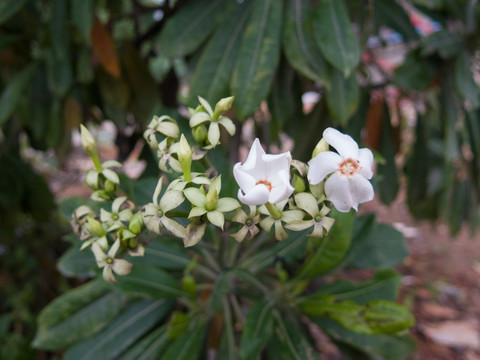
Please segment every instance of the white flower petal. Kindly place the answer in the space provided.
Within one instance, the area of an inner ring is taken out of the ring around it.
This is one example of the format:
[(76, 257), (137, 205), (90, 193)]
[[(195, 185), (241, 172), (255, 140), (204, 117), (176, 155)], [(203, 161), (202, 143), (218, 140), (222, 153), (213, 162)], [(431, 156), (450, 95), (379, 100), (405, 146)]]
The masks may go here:
[(198, 99), (200, 103), (210, 116), (213, 116), (213, 111), (210, 105), (205, 99), (200, 96), (198, 96)]
[(314, 224), (313, 220), (302, 221), (300, 220), (296, 220), (285, 224), (285, 227), (290, 230), (297, 231), (301, 231), (306, 229), (314, 225)]
[(270, 193), (268, 188), (264, 184), (259, 184), (244, 194), (243, 194), (242, 190), (239, 190), (238, 195), (239, 200), (243, 203), (247, 205), (261, 205), (266, 203), (269, 199)]
[(214, 225), (222, 229), (223, 230), (224, 223), (225, 221), (223, 213), (222, 213), (218, 211), (212, 211), (207, 213), (207, 217), (210, 222)]
[(182, 238), (183, 238), (187, 235), (187, 231), (186, 230), (182, 225), (175, 221), (164, 216), (165, 217), (162, 217), (161, 221), (165, 228), (177, 237)]
[(371, 150), (366, 148), (363, 148), (359, 150), (358, 155), (358, 160), (361, 167), (359, 174), (363, 176), (367, 179), (371, 179), (373, 175), (372, 169), (373, 163), (373, 154)]
[[(262, 161), (262, 156), (266, 154), (262, 147), (258, 138), (256, 138), (253, 143), (251, 147), (246, 161), (241, 166), (244, 171), (254, 170), (256, 167), (258, 163)], [(261, 170), (265, 170), (265, 172), (259, 173), (260, 178), (266, 178), (266, 169), (259, 169)]]
[(221, 175), (218, 175), (211, 183), (210, 188), (209, 190), (213, 189), (217, 191), (217, 196), (220, 193), (221, 189)]
[(120, 182), (118, 174), (113, 171), (113, 170), (108, 169), (104, 169), (103, 168), (102, 173), (107, 179), (116, 184), (119, 184)]
[(108, 252), (108, 256), (112, 258), (115, 258), (115, 256), (118, 250), (120, 245), (120, 241), (118, 240), (116, 240)]
[(189, 124), (191, 128), (192, 128), (207, 121), (209, 121), (211, 120), (211, 116), (204, 112), (197, 112), (199, 113), (195, 113), (190, 119)]
[(295, 195), (295, 201), (298, 207), (299, 207), (307, 212), (310, 216), (315, 217), (319, 212), (317, 201), (313, 195), (309, 193), (300, 193)]
[(161, 177), (158, 182), (156, 186), (152, 200), (155, 205), (158, 205), (158, 198), (161, 192), (162, 188), (163, 181), (163, 177)]
[(184, 198), (183, 194), (181, 191), (177, 190), (167, 190), (160, 200), (159, 208), (164, 212), (170, 211), (170, 210), (174, 209), (184, 202)]
[(126, 260), (122, 259), (115, 259), (112, 265), (112, 267), (113, 271), (119, 275), (123, 276), (128, 274), (132, 271), (133, 264), (132, 264)]
[(357, 159), (358, 155), (358, 146), (354, 139), (351, 136), (344, 134), (337, 130), (329, 127), (323, 132), (323, 136), (325, 140), (330, 145), (336, 149), (341, 156), (347, 159), (350, 158)]
[(352, 207), (356, 209), (357, 203), (356, 206), (351, 193), (350, 187), (350, 183), (349, 179), (345, 176), (340, 176), (338, 172), (336, 172), (325, 182), (325, 191), (327, 199), (332, 202), (336, 209), (341, 212), (348, 212)]
[(217, 121), (226, 129), (230, 136), (232, 136), (235, 134), (236, 128), (232, 120), (226, 117), (223, 116)]
[(104, 266), (101, 262), (104, 261), (107, 256), (106, 255), (101, 248), (100, 245), (95, 242), (95, 243), (92, 244), (91, 249), (94, 254), (97, 264), (100, 267), (102, 267), (101, 264)]
[(220, 138), (220, 133), (219, 126), (217, 122), (212, 122), (209, 127), (208, 132), (208, 139), (211, 145), (215, 147), (219, 142)]
[(340, 164), (344, 160), (341, 156), (335, 153), (330, 151), (320, 153), (308, 162), (309, 168), (307, 176), (310, 184), (316, 185), (323, 181), (326, 176), (338, 169)]
[(283, 228), (281, 221), (275, 221), (275, 238), (280, 241), (282, 241), (288, 238), (288, 234), (286, 232)]
[(220, 198), (217, 205), (216, 210), (222, 212), (227, 212), (232, 211), (236, 209), (240, 206), (239, 202), (235, 199), (227, 197), (225, 198)]
[(196, 188), (188, 188), (183, 191), (188, 200), (194, 205), (198, 207), (204, 207), (205, 205), (206, 196), (200, 189)]
[(359, 174), (358, 174), (349, 179), (350, 183), (350, 189), (352, 196), (353, 201), (357, 205), (354, 207), (357, 211), (358, 204), (372, 200), (374, 196), (374, 190), (372, 185), (369, 181)]
[(238, 242), (242, 242), (246, 236), (248, 232), (248, 228), (245, 226), (244, 226), (237, 232), (230, 235)]
[(118, 198), (117, 198), (113, 201), (112, 206), (112, 212), (117, 213), (118, 213), (121, 206), (127, 199), (127, 197), (123, 196)]
[(256, 182), (255, 178), (251, 175), (244, 171), (243, 171), (241, 163), (236, 163), (233, 169), (233, 173), (236, 181), (240, 188), (245, 192), (246, 192), (254, 188), (256, 184)]
[(105, 281), (111, 284), (115, 284), (116, 282), (116, 280), (113, 274), (112, 270), (110, 266), (105, 266), (103, 269), (102, 275)]
[(205, 208), (201, 207), (193, 207), (190, 212), (188, 216), (188, 218), (197, 217), (199, 217), (207, 213), (207, 210)]
[(188, 225), (186, 230), (186, 234), (183, 240), (184, 242), (184, 246), (187, 247), (193, 246), (199, 242), (202, 238), (205, 232), (206, 226), (208, 224), (204, 223), (198, 226), (192, 223)]

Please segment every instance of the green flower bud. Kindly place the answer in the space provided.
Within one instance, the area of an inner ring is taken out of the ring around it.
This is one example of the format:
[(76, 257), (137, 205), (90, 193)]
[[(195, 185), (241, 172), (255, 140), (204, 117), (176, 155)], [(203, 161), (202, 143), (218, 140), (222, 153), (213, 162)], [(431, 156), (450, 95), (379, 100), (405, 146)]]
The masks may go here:
[(178, 151), (177, 153), (180, 164), (186, 181), (190, 181), (191, 179), (191, 170), (192, 156), (192, 152), (187, 140), (186, 139), (184, 135), (182, 133), (180, 140)]
[(205, 125), (203, 124), (202, 124), (195, 126), (192, 130), (192, 134), (195, 140), (198, 144), (203, 144), (206, 140), (208, 135), (208, 131)]
[(323, 137), (317, 144), (312, 154), (312, 158), (313, 158), (319, 154), (319, 153), (324, 152), (329, 150), (329, 145), (325, 140)]
[(105, 187), (105, 191), (109, 193), (114, 193), (116, 190), (117, 185), (111, 181), (107, 179), (105, 182), (104, 187)]
[(131, 218), (129, 224), (129, 229), (132, 233), (137, 234), (139, 234), (142, 230), (143, 224), (143, 220), (142, 216), (140, 212), (136, 212)]
[(86, 127), (81, 124), (80, 127), (81, 135), (81, 139), (82, 145), (87, 154), (92, 160), (94, 163), (95, 167), (99, 172), (102, 169), (98, 155), (98, 152), (96, 142), (93, 136)]
[(185, 275), (182, 279), (182, 289), (189, 297), (194, 298), (196, 295), (196, 282), (193, 276), (189, 275)]
[(219, 199), (217, 190), (215, 189), (210, 189), (207, 194), (206, 196), (205, 203), (205, 209), (208, 211), (212, 211), (216, 209), (218, 202)]
[(291, 183), (295, 190), (294, 192), (295, 194), (304, 192), (306, 188), (304, 180), (298, 174), (294, 174), (292, 178), (292, 179)]
[(88, 218), (87, 216), (88, 225), (92, 233), (100, 237), (104, 236), (105, 234), (105, 232), (101, 223), (97, 220), (89, 216)]
[(217, 103), (214, 110), (214, 114), (216, 114), (219, 116), (223, 115), (231, 109), (234, 99), (234, 97), (233, 96), (229, 96), (231, 97), (223, 98), (217, 102)]

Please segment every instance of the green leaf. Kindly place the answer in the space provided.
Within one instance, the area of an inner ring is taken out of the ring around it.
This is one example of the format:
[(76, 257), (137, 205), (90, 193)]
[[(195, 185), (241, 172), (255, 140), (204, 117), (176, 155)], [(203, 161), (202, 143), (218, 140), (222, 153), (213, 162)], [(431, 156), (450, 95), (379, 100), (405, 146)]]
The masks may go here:
[(319, 360), (320, 358), (313, 345), (303, 335), (299, 325), (295, 320), (290, 317), (286, 318), (277, 312), (274, 312), (275, 324), (273, 335), (267, 347), (267, 352), (269, 359), (282, 360)]
[(319, 81), (323, 83), (328, 83), (328, 68), (318, 47), (313, 34), (312, 17), (312, 7), (310, 1), (302, 0), (290, 0), (287, 2), (286, 17), (283, 34), (283, 45), (286, 57), (291, 65), (306, 77), (314, 81)]
[(57, 268), (63, 276), (67, 277), (86, 278), (93, 277), (95, 274), (95, 270), (97, 267), (95, 259), (91, 251), (86, 250), (84, 251), (79, 251), (78, 247), (73, 246), (62, 255), (57, 264)]
[(391, 125), (387, 104), (384, 103), (382, 107), (382, 122), (380, 144), (380, 152), (386, 161), (386, 164), (377, 164), (377, 175), (379, 178), (377, 189), (381, 200), (384, 204), (391, 204), (396, 199), (399, 188), (399, 176), (395, 160), (396, 151), (394, 146), (395, 140), (392, 126)]
[(130, 347), (118, 360), (158, 360), (170, 342), (167, 332), (166, 327), (162, 326), (154, 330), (145, 336)]
[(35, 72), (37, 67), (37, 63), (32, 63), (26, 67), (12, 79), (4, 89), (1, 95), (0, 100), (0, 126), (2, 126), (15, 112), (20, 101), (21, 97), (25, 90), (28, 84), (31, 80)]
[(189, 54), (199, 47), (217, 27), (220, 21), (228, 18), (230, 8), (229, 3), (225, 0), (199, 0), (186, 3), (176, 14), (169, 18), (158, 40), (158, 46), (163, 55), (172, 58), (181, 57)]
[(455, 70), (454, 74), (455, 84), (456, 89), (462, 98), (468, 100), (473, 108), (478, 108), (480, 105), (480, 89), (476, 83), (473, 76), (472, 69), (473, 65), (471, 56), (465, 51), (461, 51), (458, 55), (455, 62)]
[(376, 26), (378, 28), (385, 25), (401, 33), (404, 38), (408, 40), (418, 40), (419, 37), (404, 8), (394, 1), (374, 0), (374, 10)]
[(383, 300), (373, 300), (364, 305), (360, 305), (351, 301), (336, 301), (333, 297), (322, 295), (320, 296), (309, 296), (303, 299), (300, 304), (300, 308), (306, 315), (316, 317), (327, 317), (335, 321), (347, 329), (356, 333), (370, 335), (395, 333), (409, 328), (414, 325), (414, 320), (413, 316), (408, 309), (401, 305), (391, 302)]
[(229, 95), (229, 84), (231, 76), (237, 57), (240, 46), (241, 35), (242, 36), (252, 9), (253, 2), (247, 0), (237, 6), (237, 11), (231, 16), (236, 21), (226, 21), (216, 32), (203, 51), (201, 56), (195, 67), (195, 71), (190, 82), (189, 98), (188, 103), (192, 106), (196, 106), (198, 102), (197, 96), (200, 95), (210, 103), (216, 103), (219, 99)]
[(178, 282), (166, 272), (160, 269), (148, 266), (135, 265), (132, 270), (131, 273), (125, 276), (121, 276), (117, 277), (118, 285), (119, 288), (128, 293), (137, 294), (153, 298), (174, 298), (183, 294), (183, 293)]
[(94, 0), (71, 0), (71, 15), (74, 24), (83, 36), (83, 41), (88, 44), (90, 44), (91, 34), (91, 30), (93, 26), (95, 10), (95, 5)]
[(409, 335), (363, 335), (354, 333), (345, 329), (330, 319), (322, 318), (317, 318), (313, 321), (318, 324), (332, 339), (338, 343), (346, 345), (367, 355), (369, 359), (375, 359), (379, 358), (387, 360), (403, 360), (409, 357), (414, 351), (416, 347), (415, 342)]
[(347, 125), (348, 121), (355, 112), (358, 106), (360, 98), (360, 93), (358, 83), (354, 73), (348, 77), (344, 77), (340, 71), (334, 69), (330, 81), (330, 87), (326, 91), (326, 101), (327, 107), (331, 115), (337, 120), (340, 125), (345, 126)]
[(223, 305), (224, 323), (224, 327), (222, 333), (223, 334), (221, 340), (217, 355), (217, 359), (221, 359), (238, 360), (238, 355), (237, 348), (235, 338), (235, 333), (230, 306), (226, 296), (223, 296), (222, 299)]
[(350, 22), (345, 4), (343, 0), (321, 0), (314, 11), (313, 26), (315, 38), (326, 60), (333, 66), (342, 72), (346, 76), (351, 75), (359, 60), (360, 55), (358, 43)]
[(101, 332), (83, 341), (76, 344), (65, 353), (63, 359), (68, 360), (112, 359), (118, 358), (126, 349), (151, 329), (164, 318), (172, 308), (174, 302), (163, 299), (154, 301), (150, 300), (140, 300), (130, 305), (107, 327)]
[(432, 81), (436, 72), (436, 65), (432, 62), (428, 62), (419, 55), (419, 51), (410, 51), (405, 58), (404, 62), (395, 72), (393, 82), (398, 86), (405, 89), (422, 90), (429, 85)]
[(190, 360), (203, 359), (202, 349), (204, 348), (204, 340), (207, 333), (207, 327), (205, 323), (198, 321), (193, 322), (188, 331), (182, 336), (171, 343), (161, 358), (163, 360)]
[(327, 272), (334, 268), (342, 260), (350, 246), (352, 237), (354, 215), (351, 213), (341, 213), (333, 209), (331, 216), (335, 219), (335, 223), (327, 236), (321, 239), (318, 239), (318, 248), (313, 251), (308, 257), (302, 267), (299, 271), (297, 277), (299, 280), (313, 277)]
[(282, 1), (268, 0), (258, 0), (254, 2), (254, 7), (246, 29), (243, 35), (242, 41), (237, 60), (233, 73), (231, 86), (232, 92), (235, 97), (234, 109), (239, 118), (243, 119), (252, 114), (255, 110), (266, 97), (270, 89), (278, 62), (280, 51), (280, 36), (282, 20)]
[(38, 328), (36, 336), (33, 342), (33, 347), (51, 350), (55, 350), (68, 346), (93, 334), (105, 327), (120, 311), (125, 305), (127, 297), (117, 292), (111, 292), (109, 285), (102, 280), (96, 280), (81, 286), (68, 292), (56, 299), (44, 309), (43, 309), (38, 318)]
[[(384, 268), (394, 266), (400, 263), (408, 254), (402, 233), (391, 226), (386, 224), (380, 224), (376, 223), (369, 231), (355, 231), (355, 236), (352, 242), (351, 252), (347, 255), (349, 260), (346, 265), (349, 268), (355, 268), (359, 269), (366, 268)], [(358, 226), (356, 220), (355, 229)]]
[(152, 241), (145, 247), (145, 253), (144, 257), (132, 257), (128, 260), (135, 264), (141, 264), (155, 266), (167, 270), (183, 270), (191, 261), (191, 260), (183, 249), (177, 246), (178, 242), (168, 237), (161, 237)]
[(243, 360), (256, 359), (270, 338), (272, 332), (273, 320), (273, 304), (266, 300), (260, 300), (253, 305), (247, 313), (245, 326), (242, 335), (240, 345), (240, 358)]
[(5, 0), (0, 2), (0, 25), (4, 23), (17, 13), (25, 4), (28, 0)]
[(339, 281), (325, 286), (320, 290), (311, 295), (313, 296), (326, 295), (332, 296), (335, 301), (339, 301), (348, 300), (353, 301), (359, 304), (364, 304), (377, 299), (393, 301), (397, 298), (397, 292), (401, 281), (401, 277), (396, 271), (389, 269), (377, 271), (371, 280), (360, 283), (355, 283), (347, 281)]
[(424, 38), (422, 38), (422, 48), (421, 53), (425, 56), (431, 55), (433, 53), (437, 52), (442, 58), (447, 59), (451, 58), (458, 54), (461, 50), (462, 44), (462, 38), (456, 33), (446, 30), (441, 30), (435, 32)]

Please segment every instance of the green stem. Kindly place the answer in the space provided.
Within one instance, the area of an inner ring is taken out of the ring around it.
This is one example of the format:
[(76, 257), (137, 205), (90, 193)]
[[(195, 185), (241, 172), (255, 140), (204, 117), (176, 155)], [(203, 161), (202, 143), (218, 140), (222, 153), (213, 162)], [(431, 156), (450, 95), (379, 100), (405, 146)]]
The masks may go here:
[(98, 156), (98, 154), (93, 154), (92, 153), (91, 158), (94, 164), (95, 168), (98, 171), (96, 172), (101, 172), (102, 170), (102, 166), (100, 160)]
[(265, 205), (267, 209), (271, 215), (275, 220), (277, 220), (281, 218), (282, 214), (275, 206), (275, 205), (268, 202)]

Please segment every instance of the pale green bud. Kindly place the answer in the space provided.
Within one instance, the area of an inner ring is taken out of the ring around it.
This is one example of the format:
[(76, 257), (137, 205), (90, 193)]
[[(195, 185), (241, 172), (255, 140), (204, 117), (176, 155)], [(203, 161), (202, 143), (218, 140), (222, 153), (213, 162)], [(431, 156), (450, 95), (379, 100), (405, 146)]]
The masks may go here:
[(129, 229), (132, 233), (137, 234), (139, 234), (142, 230), (143, 224), (143, 220), (142, 216), (140, 212), (138, 212), (134, 214), (130, 220), (129, 225)]
[(234, 99), (234, 97), (233, 96), (229, 96), (231, 97), (223, 98), (217, 102), (216, 107), (215, 105), (214, 113), (220, 116), (224, 114), (230, 110), (232, 106)]
[(203, 144), (203, 142), (207, 139), (208, 133), (208, 131), (205, 125), (203, 124), (199, 124), (201, 125), (195, 126), (192, 130), (192, 134), (195, 140), (198, 144)]
[(196, 294), (196, 282), (194, 277), (190, 275), (185, 275), (182, 279), (182, 290), (186, 293), (187, 293), (189, 297), (194, 298), (195, 298)]
[(186, 181), (190, 181), (191, 179), (191, 172), (192, 156), (192, 152), (187, 140), (186, 139), (183, 133), (180, 138), (179, 146), (177, 154), (178, 155), (178, 159), (180, 163)]
[(87, 216), (88, 225), (92, 233), (100, 237), (104, 236), (105, 234), (105, 232), (101, 223), (97, 220), (89, 216), (88, 218)]
[(313, 158), (319, 154), (319, 153), (324, 152), (329, 150), (329, 145), (325, 140), (323, 137), (318, 143), (315, 148), (312, 154), (312, 158)]
[(217, 190), (215, 189), (210, 189), (207, 194), (206, 196), (205, 203), (205, 209), (209, 211), (212, 211), (216, 209), (218, 202), (219, 199)]
[(294, 191), (295, 194), (304, 192), (306, 188), (304, 180), (298, 175), (296, 174), (294, 174), (292, 178), (292, 179), (291, 183), (295, 190)]
[(116, 184), (111, 181), (107, 179), (105, 182), (104, 187), (105, 187), (105, 191), (109, 193), (112, 193), (116, 191)]
[(81, 135), (81, 139), (82, 145), (88, 155), (91, 157), (97, 154), (97, 149), (96, 142), (93, 136), (90, 132), (85, 126), (81, 124), (80, 127)]

